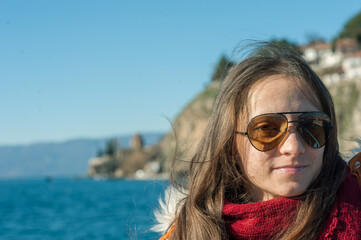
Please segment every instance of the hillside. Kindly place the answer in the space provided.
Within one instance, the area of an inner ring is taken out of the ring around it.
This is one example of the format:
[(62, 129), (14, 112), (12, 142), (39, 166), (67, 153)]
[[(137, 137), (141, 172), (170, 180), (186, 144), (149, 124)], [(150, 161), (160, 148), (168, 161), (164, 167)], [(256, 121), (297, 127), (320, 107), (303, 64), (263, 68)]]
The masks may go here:
[(354, 139), (361, 139), (361, 99), (360, 95), (361, 91), (361, 76), (351, 81), (340, 82), (336, 84), (329, 85), (328, 87), (334, 100), (338, 124), (339, 134), (339, 140), (341, 153), (347, 156), (354, 148), (359, 146)]
[(215, 97), (221, 85), (221, 81), (212, 81), (205, 89), (205, 90), (196, 96), (183, 110), (176, 118), (173, 124), (173, 130), (166, 135), (159, 144), (165, 158), (164, 168), (169, 171), (171, 165), (171, 161), (174, 157), (176, 145), (176, 138), (178, 147), (177, 152), (177, 157), (183, 162), (182, 166), (177, 166), (181, 168), (186, 167), (186, 161), (189, 161), (193, 155), (207, 125), (210, 117)]

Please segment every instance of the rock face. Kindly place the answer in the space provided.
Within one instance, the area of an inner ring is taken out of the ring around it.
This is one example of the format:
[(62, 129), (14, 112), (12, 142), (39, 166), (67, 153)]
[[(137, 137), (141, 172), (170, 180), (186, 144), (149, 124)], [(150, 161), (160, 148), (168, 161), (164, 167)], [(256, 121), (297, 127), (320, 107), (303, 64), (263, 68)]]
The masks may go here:
[[(165, 158), (162, 164), (164, 170), (169, 172), (172, 161), (175, 157), (180, 161), (176, 163), (180, 171), (187, 168), (187, 164), (191, 159), (195, 152), (198, 144), (207, 126), (212, 110), (214, 99), (220, 87), (221, 81), (213, 81), (207, 86), (205, 90), (201, 93), (186, 106), (182, 112), (176, 119), (173, 124), (173, 130), (168, 133), (159, 144), (162, 154)], [(177, 150), (175, 153), (176, 147), (177, 144)]]
[(330, 85), (328, 87), (334, 100), (336, 113), (337, 117), (338, 125), (340, 149), (343, 154), (349, 155), (350, 151), (358, 146), (356, 139), (361, 139), (361, 95), (360, 97), (361, 89), (361, 76), (349, 81), (340, 82), (336, 84)]

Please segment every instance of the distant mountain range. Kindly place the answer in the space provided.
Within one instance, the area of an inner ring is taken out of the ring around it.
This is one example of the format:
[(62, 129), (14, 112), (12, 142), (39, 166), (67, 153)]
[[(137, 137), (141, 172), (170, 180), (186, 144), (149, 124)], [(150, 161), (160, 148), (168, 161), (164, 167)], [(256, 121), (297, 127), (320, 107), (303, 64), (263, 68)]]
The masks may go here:
[[(63, 142), (36, 143), (28, 145), (10, 146), (0, 146), (0, 178), (18, 178), (37, 177), (84, 176), (86, 175), (88, 168), (88, 160), (93, 157), (95, 157), (98, 150), (100, 149), (104, 150), (107, 141), (112, 138), (104, 138), (102, 139), (76, 139)], [(162, 133), (146, 133), (141, 135), (143, 139), (145, 146), (153, 145), (160, 141), (164, 134)], [(120, 147), (129, 147), (129, 143), (132, 137), (132, 135), (114, 137), (118, 140)]]

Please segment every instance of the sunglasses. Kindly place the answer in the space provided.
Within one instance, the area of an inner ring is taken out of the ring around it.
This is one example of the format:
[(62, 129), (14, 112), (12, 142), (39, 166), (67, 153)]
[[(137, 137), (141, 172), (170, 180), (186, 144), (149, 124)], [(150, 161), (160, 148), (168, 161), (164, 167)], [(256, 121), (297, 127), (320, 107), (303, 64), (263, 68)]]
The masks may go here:
[[(250, 120), (247, 126), (247, 132), (234, 131), (238, 134), (247, 135), (249, 140), (253, 147), (260, 151), (269, 151), (276, 147), (284, 138), (288, 129), (288, 124), (293, 122), (296, 123), (296, 128), (300, 135), (307, 144), (315, 149), (323, 147), (327, 142), (330, 132), (334, 128), (329, 117), (326, 113), (320, 112), (283, 112), (279, 113), (269, 113), (256, 116)], [(286, 114), (300, 114), (296, 121), (289, 121), (285, 115)]]

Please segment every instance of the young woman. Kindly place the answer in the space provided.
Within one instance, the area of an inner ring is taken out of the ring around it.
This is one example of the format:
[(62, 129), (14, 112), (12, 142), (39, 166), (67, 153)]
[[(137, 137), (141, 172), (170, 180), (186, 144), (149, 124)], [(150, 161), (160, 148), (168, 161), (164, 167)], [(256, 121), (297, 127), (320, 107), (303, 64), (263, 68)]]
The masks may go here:
[(333, 103), (330, 94), (319, 78), (305, 62), (302, 58), (288, 49), (267, 43), (259, 45), (245, 60), (232, 68), (224, 81), (215, 101), (210, 121), (196, 153), (192, 160), (187, 181), (187, 192), (176, 204), (175, 217), (168, 227), (168, 234), (163, 238), (176, 239), (201, 239), (205, 240), (238, 239), (361, 239), (361, 188), (350, 172), (344, 160), (340, 157), (337, 139), (337, 128)]

